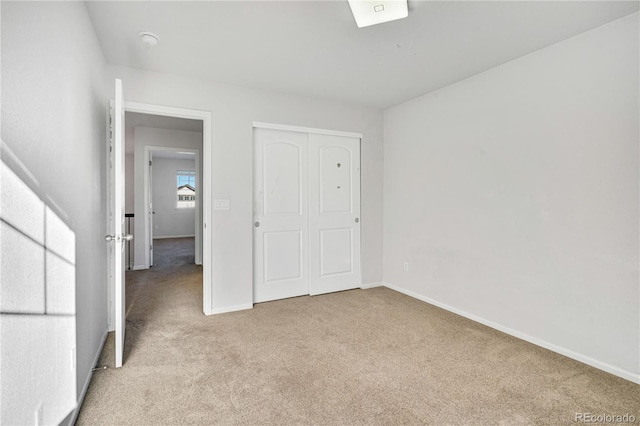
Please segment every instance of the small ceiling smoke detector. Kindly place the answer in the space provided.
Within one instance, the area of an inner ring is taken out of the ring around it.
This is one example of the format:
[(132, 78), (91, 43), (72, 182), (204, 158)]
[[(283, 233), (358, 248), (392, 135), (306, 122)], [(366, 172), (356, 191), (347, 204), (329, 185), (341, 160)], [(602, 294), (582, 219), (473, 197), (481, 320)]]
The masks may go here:
[(159, 40), (158, 36), (150, 32), (141, 32), (138, 34), (141, 40), (144, 45), (152, 47), (156, 46)]
[(357, 24), (359, 28), (408, 17), (408, 9), (407, 0), (348, 0), (351, 9)]

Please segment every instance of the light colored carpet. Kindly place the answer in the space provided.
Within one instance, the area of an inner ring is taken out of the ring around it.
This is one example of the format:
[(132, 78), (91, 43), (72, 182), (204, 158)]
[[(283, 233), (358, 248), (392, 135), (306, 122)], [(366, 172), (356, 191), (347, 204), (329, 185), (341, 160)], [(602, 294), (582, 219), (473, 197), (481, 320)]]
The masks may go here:
[[(202, 314), (201, 269), (193, 264), (192, 240), (159, 241), (156, 250), (157, 265), (149, 271), (130, 272), (127, 276), (127, 294), (130, 308), (127, 320), (125, 364), (121, 369), (96, 370), (77, 424), (101, 424), (348, 425), (445, 424), (501, 425), (574, 423), (575, 413), (623, 415), (628, 412), (640, 420), (640, 390), (639, 386), (385, 288), (351, 291), (258, 304), (251, 310), (207, 317)], [(113, 366), (113, 336), (109, 336), (99, 363)]]

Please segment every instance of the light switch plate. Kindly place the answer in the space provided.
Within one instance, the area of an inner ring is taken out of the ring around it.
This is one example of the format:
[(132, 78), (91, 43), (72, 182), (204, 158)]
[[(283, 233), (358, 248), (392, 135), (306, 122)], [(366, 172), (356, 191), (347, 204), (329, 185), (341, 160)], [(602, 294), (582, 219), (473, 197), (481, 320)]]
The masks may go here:
[(214, 203), (214, 209), (217, 210), (230, 210), (230, 200), (226, 199), (216, 199)]

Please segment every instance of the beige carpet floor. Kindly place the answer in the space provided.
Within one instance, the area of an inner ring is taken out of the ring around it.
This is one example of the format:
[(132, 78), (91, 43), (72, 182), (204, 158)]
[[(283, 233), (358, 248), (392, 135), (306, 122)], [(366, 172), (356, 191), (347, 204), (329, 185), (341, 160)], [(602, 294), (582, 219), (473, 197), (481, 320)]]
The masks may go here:
[[(202, 313), (201, 268), (193, 265), (192, 239), (158, 241), (154, 269), (127, 273), (128, 310), (125, 361), (123, 368), (96, 371), (77, 422), (82, 425), (117, 424), (330, 425), (463, 424), (475, 425), (574, 424), (575, 413), (622, 415), (630, 412), (640, 423), (640, 386), (385, 288), (357, 290), (312, 297), (302, 297), (259, 304), (252, 310), (205, 317)], [(113, 336), (109, 336), (98, 365), (113, 365)]]

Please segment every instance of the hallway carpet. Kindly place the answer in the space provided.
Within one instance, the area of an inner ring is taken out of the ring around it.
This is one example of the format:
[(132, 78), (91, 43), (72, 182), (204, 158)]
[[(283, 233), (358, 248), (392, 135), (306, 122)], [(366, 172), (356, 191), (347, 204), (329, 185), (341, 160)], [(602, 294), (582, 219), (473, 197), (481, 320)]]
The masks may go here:
[[(576, 413), (618, 415), (631, 414), (640, 422), (640, 386), (385, 288), (357, 290), (312, 297), (301, 297), (259, 304), (251, 310), (206, 317), (202, 314), (201, 268), (193, 265), (192, 240), (159, 240), (156, 250), (157, 265), (149, 271), (127, 272), (128, 310), (125, 361), (121, 369), (96, 370), (78, 420), (79, 425), (123, 424), (328, 425), (465, 424), (469, 425), (574, 424)], [(98, 365), (113, 365), (113, 336), (109, 336)]]

